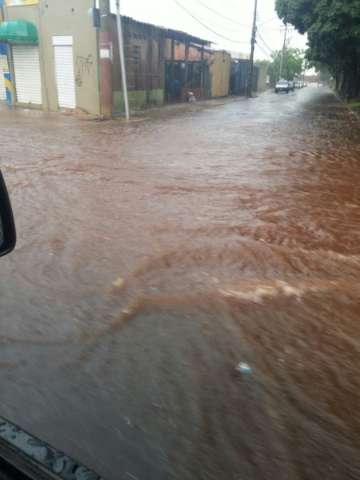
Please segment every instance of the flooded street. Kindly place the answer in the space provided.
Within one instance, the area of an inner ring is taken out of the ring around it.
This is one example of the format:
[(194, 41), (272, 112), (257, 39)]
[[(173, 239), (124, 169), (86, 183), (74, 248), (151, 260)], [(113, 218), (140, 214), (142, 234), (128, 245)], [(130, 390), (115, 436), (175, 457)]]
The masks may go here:
[[(95, 469), (107, 480), (214, 479), (338, 480), (360, 478), (360, 321), (360, 122), (325, 88), (308, 88), (289, 95), (266, 94), (256, 99), (193, 106), (159, 111), (125, 125), (121, 121), (99, 122), (33, 112), (0, 113), (1, 166), (11, 194), (19, 238), (16, 252), (1, 260), (0, 299), (0, 413)], [(252, 370), (243, 374), (235, 368), (244, 361)]]

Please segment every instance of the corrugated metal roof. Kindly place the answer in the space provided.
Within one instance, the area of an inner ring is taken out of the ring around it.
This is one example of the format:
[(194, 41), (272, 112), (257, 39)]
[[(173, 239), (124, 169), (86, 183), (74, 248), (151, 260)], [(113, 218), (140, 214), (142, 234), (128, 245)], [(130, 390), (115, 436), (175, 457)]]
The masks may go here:
[(165, 37), (171, 39), (182, 42), (187, 41), (187, 42), (204, 46), (211, 46), (212, 42), (200, 38), (195, 36), (190, 35), (185, 32), (180, 31), (166, 28), (147, 23), (141, 22), (130, 17), (122, 16), (122, 20), (125, 25), (131, 23), (136, 24), (145, 30), (149, 30), (149, 34), (152, 30), (156, 30), (160, 35)]

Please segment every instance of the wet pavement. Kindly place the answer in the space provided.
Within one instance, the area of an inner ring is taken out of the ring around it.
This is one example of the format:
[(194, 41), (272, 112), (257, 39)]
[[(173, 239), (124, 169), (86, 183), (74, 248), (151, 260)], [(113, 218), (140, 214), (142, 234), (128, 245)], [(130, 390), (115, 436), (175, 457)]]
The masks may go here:
[[(0, 113), (1, 165), (11, 192), (19, 236), (17, 252), (1, 260), (0, 299), (0, 413), (95, 469), (107, 479), (307, 479), (358, 479), (360, 475), (360, 382), (358, 372), (360, 361), (360, 124), (327, 89), (308, 88), (289, 95), (266, 94), (256, 99), (235, 101), (221, 105), (156, 112), (125, 126), (121, 121), (98, 122), (32, 112)], [(249, 364), (251, 372), (237, 371), (240, 361)]]

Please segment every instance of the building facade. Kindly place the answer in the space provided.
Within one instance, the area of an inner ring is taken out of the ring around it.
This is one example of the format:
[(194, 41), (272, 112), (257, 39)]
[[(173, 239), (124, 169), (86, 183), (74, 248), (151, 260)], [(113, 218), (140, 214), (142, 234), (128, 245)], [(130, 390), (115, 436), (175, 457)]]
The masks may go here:
[[(151, 106), (159, 106), (166, 102), (186, 101), (190, 91), (198, 98), (208, 98), (211, 94), (210, 90), (209, 69), (208, 60), (210, 55), (207, 49), (210, 45), (208, 41), (177, 31), (160, 27), (137, 21), (128, 17), (122, 17), (129, 102), (131, 108), (145, 108)], [(108, 26), (110, 33), (110, 48), (113, 53), (112, 66), (113, 107), (116, 114), (124, 111), (118, 41), (115, 15), (110, 15)]]
[[(154, 26), (135, 21), (127, 17), (122, 18), (127, 79), (129, 101), (131, 109), (141, 109), (150, 106), (154, 106), (161, 105), (164, 101), (165, 96), (164, 77), (165, 73), (164, 66), (165, 39), (160, 29)], [(110, 15), (109, 23), (111, 46), (113, 52), (112, 65), (112, 82), (113, 112), (117, 114), (124, 111), (124, 104), (121, 79), (121, 70), (119, 58), (119, 51), (116, 21), (115, 15)]]
[[(4, 22), (0, 22), (0, 73), (6, 80), (0, 83), (0, 100), (5, 100), (11, 91), (12, 104), (42, 109), (46, 111), (76, 110), (95, 115), (111, 116), (124, 113), (124, 106), (116, 16), (110, 12), (110, 0), (9, 0), (0, 0)], [(122, 17), (125, 60), (130, 109), (139, 109), (192, 99), (201, 99), (226, 96), (230, 93), (240, 95), (245, 92), (249, 60), (243, 59), (232, 61), (230, 53), (223, 51), (212, 51), (210, 42), (183, 32), (140, 22), (128, 17)], [(255, 68), (254, 88), (257, 84), (258, 73)]]
[(0, 41), (7, 46), (9, 69), (12, 74), (12, 81), (14, 89), (14, 104), (39, 108), (50, 111), (66, 109), (78, 109), (98, 116), (100, 109), (98, 55), (98, 30), (94, 27), (92, 16), (88, 14), (93, 6), (93, 0), (6, 0), (3, 7), (4, 21), (0, 25)]

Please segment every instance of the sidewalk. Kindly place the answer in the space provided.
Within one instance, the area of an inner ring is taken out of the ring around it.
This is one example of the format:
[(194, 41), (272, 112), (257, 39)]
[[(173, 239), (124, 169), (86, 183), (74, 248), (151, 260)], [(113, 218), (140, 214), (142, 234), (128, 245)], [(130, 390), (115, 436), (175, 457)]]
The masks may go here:
[[(245, 96), (226, 96), (228, 97), (215, 98), (203, 100), (198, 100), (194, 103), (184, 102), (185, 103), (165, 104), (159, 107), (148, 108), (131, 112), (131, 116), (134, 118), (156, 118), (168, 115), (172, 115), (197, 112), (225, 105), (240, 102), (244, 102), (250, 100)], [(259, 93), (255, 93), (253, 99), (255, 99), (271, 93), (270, 89)], [(121, 116), (117, 116), (116, 119), (120, 120), (124, 118)]]
[[(223, 97), (219, 98), (202, 100), (198, 100), (193, 103), (186, 102), (182, 103), (169, 104), (165, 104), (159, 107), (147, 108), (147, 109), (132, 111), (131, 113), (132, 117), (156, 117), (164, 115), (168, 115), (181, 113), (196, 112), (212, 108), (219, 107), (231, 103), (237, 102), (241, 102), (247, 100), (247, 97), (230, 96), (228, 97)], [(118, 116), (117, 119), (121, 119), (124, 117)]]
[[(199, 100), (194, 103), (184, 102), (185, 103), (165, 104), (159, 107), (155, 107), (139, 110), (135, 110), (131, 112), (131, 118), (130, 122), (139, 122), (154, 118), (162, 118), (168, 116), (175, 116), (179, 114), (195, 113), (229, 104), (236, 103), (245, 102), (249, 100), (246, 96), (229, 96), (225, 97), (202, 100)], [(17, 107), (9, 108), (5, 102), (0, 102), (0, 117), (14, 118), (18, 117), (25, 118), (46, 118), (66, 117), (84, 121), (105, 121), (126, 122), (123, 116), (118, 115), (110, 119), (104, 119), (98, 116), (91, 115), (79, 110), (70, 111), (48, 112), (35, 108)], [(268, 94), (270, 90), (254, 95), (254, 99), (261, 97)]]

